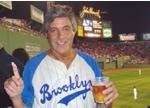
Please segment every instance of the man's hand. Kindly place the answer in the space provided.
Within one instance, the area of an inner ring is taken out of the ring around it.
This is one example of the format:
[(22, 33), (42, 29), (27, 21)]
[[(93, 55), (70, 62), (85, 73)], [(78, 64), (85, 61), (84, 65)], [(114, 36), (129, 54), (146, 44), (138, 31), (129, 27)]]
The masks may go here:
[(119, 95), (117, 90), (113, 83), (111, 82), (107, 83), (106, 86), (107, 90), (106, 88), (103, 92), (103, 94), (107, 95), (106, 96), (105, 101), (105, 103), (107, 107), (107, 108), (111, 108), (112, 103), (118, 96)]
[(16, 64), (12, 62), (11, 64), (12, 64), (13, 71), (14, 75), (10, 78), (5, 81), (4, 83), (4, 87), (6, 92), (10, 97), (12, 100), (15, 99), (22, 97), (21, 96), (21, 94), (23, 90), (23, 83), (22, 79), (19, 74)]

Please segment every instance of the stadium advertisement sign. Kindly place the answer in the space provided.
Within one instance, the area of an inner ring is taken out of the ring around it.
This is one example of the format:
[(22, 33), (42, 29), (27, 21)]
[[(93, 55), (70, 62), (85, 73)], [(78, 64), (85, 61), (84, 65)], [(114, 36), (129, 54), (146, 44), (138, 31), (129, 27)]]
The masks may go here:
[(41, 50), (40, 46), (34, 43), (35, 44), (31, 43), (26, 43), (25, 48), (25, 49), (28, 53), (30, 56), (31, 57), (32, 57), (37, 53), (41, 51)]
[(150, 40), (150, 33), (144, 33), (143, 36), (143, 40)]
[(120, 41), (134, 41), (136, 38), (136, 33), (131, 33), (127, 34), (119, 34)]
[(103, 28), (103, 38), (111, 38), (112, 36), (112, 29), (110, 28)]
[(31, 20), (32, 19), (42, 24), (43, 24), (44, 20), (44, 15), (43, 11), (42, 11), (34, 6), (32, 5), (30, 5), (31, 16)]
[[(80, 14), (81, 22), (81, 24), (79, 25), (81, 25), (83, 29), (82, 30), (80, 26), (80, 30), (79, 28), (78, 30), (78, 34), (80, 37), (82, 33), (81, 31), (83, 30), (83, 37), (98, 38), (102, 37), (102, 26), (101, 17), (100, 10), (97, 10), (92, 7), (89, 7), (83, 6), (83, 8)], [(80, 32), (80, 35), (79, 34)]]
[(77, 28), (78, 32), (78, 36), (81, 37), (83, 37), (83, 26), (78, 25)]
[(84, 36), (87, 37), (94, 37), (95, 38), (96, 37), (97, 38), (102, 36), (102, 30), (101, 32), (102, 28), (101, 30), (102, 27), (100, 21), (96, 20), (91, 20), (93, 19), (90, 20), (85, 18), (84, 20), (83, 18), (83, 24), (82, 25), (84, 29)]
[(0, 1), (0, 5), (1, 5), (11, 10), (12, 10), (12, 1)]
[(103, 29), (102, 30), (103, 34), (103, 38), (112, 38), (112, 25), (111, 21), (108, 21), (104, 20), (103, 19), (102, 24)]

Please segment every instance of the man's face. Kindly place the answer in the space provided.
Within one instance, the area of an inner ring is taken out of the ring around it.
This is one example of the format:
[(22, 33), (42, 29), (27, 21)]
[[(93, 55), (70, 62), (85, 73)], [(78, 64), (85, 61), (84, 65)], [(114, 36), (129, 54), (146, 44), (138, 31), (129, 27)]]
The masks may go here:
[(51, 44), (52, 49), (61, 54), (65, 54), (66, 53), (70, 50), (72, 49), (72, 45), (75, 33), (73, 30), (71, 22), (69, 19), (70, 18), (64, 17), (57, 17), (59, 18), (55, 18), (53, 22), (50, 25), (50, 27), (48, 31), (48, 39), (50, 46)]

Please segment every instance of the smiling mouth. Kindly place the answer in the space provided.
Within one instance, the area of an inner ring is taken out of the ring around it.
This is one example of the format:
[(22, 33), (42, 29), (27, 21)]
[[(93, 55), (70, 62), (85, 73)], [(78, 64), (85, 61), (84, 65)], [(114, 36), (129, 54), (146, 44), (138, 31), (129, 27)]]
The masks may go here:
[(68, 42), (64, 41), (58, 41), (57, 44), (60, 45), (64, 45)]

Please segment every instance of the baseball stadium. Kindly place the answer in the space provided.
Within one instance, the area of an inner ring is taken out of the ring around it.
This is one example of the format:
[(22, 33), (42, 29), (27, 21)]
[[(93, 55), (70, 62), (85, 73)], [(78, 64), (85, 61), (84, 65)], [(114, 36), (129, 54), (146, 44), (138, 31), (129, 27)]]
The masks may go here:
[[(101, 8), (98, 9), (90, 6), (90, 2), (88, 6), (82, 5), (81, 10), (77, 15), (78, 29), (75, 37), (73, 46), (74, 48), (87, 53), (93, 56), (97, 61), (99, 65), (102, 69), (104, 75), (108, 76), (113, 82), (116, 86), (119, 93), (119, 96), (113, 104), (113, 108), (149, 108), (150, 104), (150, 33), (141, 33), (139, 38), (137, 38), (139, 34), (133, 33), (121, 33), (117, 35), (117, 38), (114, 38), (113, 31), (112, 24), (111, 20), (107, 20), (103, 19), (101, 12)], [(42, 26), (44, 18), (44, 14), (46, 10), (51, 8), (51, 5), (59, 4), (58, 2), (42, 2), (40, 3), (46, 7), (44, 8), (39, 7), (40, 2), (30, 2), (26, 4), (27, 9), (27, 13), (25, 18), (18, 15), (20, 17), (14, 17), (14, 10), (18, 9), (17, 6), (25, 4), (22, 2), (0, 1), (0, 43), (10, 55), (14, 49), (19, 48), (23, 48), (27, 51), (30, 56), (30, 58), (43, 51), (49, 48), (47, 41), (46, 35), (42, 31)], [(134, 90), (136, 88), (137, 95), (135, 98)], [(16, 12), (15, 14), (20, 14)], [(2, 101), (0, 99), (0, 104)], [(61, 2), (60, 4), (64, 4)]]

